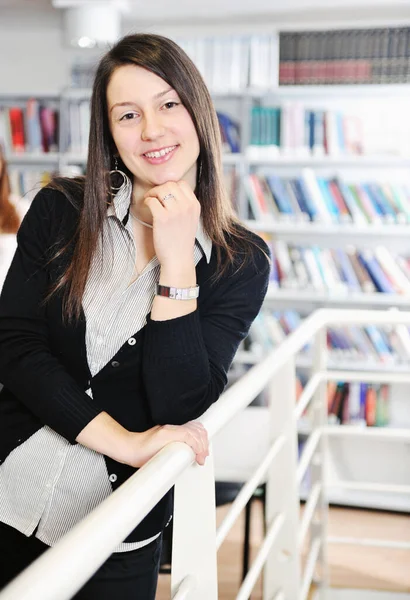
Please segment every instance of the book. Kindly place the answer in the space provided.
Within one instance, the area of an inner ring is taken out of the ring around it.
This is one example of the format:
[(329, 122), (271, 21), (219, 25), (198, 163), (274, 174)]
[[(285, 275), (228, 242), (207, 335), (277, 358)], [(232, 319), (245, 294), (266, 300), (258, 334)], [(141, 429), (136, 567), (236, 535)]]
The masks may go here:
[(24, 129), (24, 125), (23, 110), (19, 107), (9, 107), (9, 113), (11, 136), (13, 151), (20, 154), (25, 152), (26, 148), (26, 143)]
[(33, 154), (38, 154), (43, 151), (41, 125), (40, 124), (40, 107), (39, 102), (33, 98), (27, 101), (26, 108), (26, 123), (27, 151)]
[(223, 148), (225, 152), (238, 153), (240, 152), (240, 128), (239, 123), (235, 121), (225, 113), (217, 112), (218, 121), (221, 129), (221, 133), (223, 142)]

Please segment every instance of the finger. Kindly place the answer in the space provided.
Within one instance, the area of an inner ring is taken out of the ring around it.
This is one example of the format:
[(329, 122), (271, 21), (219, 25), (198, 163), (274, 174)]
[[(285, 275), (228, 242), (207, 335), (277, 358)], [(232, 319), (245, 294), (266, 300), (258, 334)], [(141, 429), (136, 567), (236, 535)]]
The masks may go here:
[(209, 454), (204, 453), (200, 453), (196, 455), (196, 459), (195, 457), (197, 463), (202, 466), (205, 464), (206, 459), (208, 455)]
[(145, 195), (145, 197), (152, 196), (158, 198), (161, 202), (168, 194), (172, 194), (176, 199), (178, 196), (178, 192), (180, 189), (176, 182), (167, 182), (167, 183), (151, 188)]
[(191, 422), (186, 425), (192, 432), (201, 448), (201, 451), (206, 452), (208, 451), (209, 445), (208, 435), (206, 429), (199, 423)]
[(207, 431), (203, 424), (199, 421), (193, 420), (194, 421), (189, 421), (185, 424), (188, 425), (192, 425), (204, 431)]
[(192, 428), (189, 430), (189, 434), (191, 437), (191, 446), (195, 453), (196, 454), (206, 454), (208, 450), (208, 446), (206, 440), (200, 434), (196, 428)]
[(164, 212), (164, 208), (163, 204), (159, 201), (157, 197), (152, 196), (148, 196), (144, 201), (144, 204), (149, 208), (152, 214), (154, 221), (156, 217), (157, 218), (160, 218), (161, 216)]
[(186, 203), (198, 202), (193, 192), (188, 184), (182, 185), (176, 182), (167, 182), (167, 183), (150, 189), (146, 194), (146, 196), (152, 196), (157, 197), (164, 207), (172, 208), (172, 206), (179, 205), (179, 206), (188, 204)]

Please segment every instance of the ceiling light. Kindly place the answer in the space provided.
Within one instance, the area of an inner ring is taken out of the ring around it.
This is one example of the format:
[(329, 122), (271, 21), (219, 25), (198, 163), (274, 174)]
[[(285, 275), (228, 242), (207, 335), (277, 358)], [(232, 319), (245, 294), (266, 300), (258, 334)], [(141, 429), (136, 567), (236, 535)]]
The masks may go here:
[(64, 9), (63, 24), (64, 22), (64, 36), (66, 41), (69, 45), (84, 48), (93, 48), (97, 46), (104, 46), (108, 44), (115, 43), (121, 35), (121, 13), (127, 11), (128, 7), (128, 3), (124, 0), (52, 0), (53, 7)]

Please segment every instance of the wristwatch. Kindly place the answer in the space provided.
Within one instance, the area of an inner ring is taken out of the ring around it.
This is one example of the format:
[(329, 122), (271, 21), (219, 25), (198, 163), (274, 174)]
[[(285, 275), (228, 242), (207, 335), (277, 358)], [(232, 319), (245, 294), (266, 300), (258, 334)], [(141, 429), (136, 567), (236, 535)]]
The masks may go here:
[(171, 287), (158, 284), (156, 286), (156, 295), (162, 296), (177, 300), (188, 300), (195, 299), (199, 297), (199, 287), (198, 285), (186, 288)]

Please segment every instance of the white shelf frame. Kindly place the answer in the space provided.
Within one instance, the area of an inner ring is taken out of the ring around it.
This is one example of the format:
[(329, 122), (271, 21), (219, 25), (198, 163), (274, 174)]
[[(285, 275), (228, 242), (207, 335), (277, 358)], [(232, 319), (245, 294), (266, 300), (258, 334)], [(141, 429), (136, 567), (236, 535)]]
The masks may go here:
[(296, 236), (302, 235), (305, 237), (310, 236), (317, 241), (317, 237), (342, 237), (350, 240), (359, 237), (365, 237), (377, 239), (382, 238), (390, 238), (399, 236), (405, 238), (409, 237), (410, 231), (410, 223), (406, 225), (400, 224), (370, 224), (366, 226), (349, 223), (341, 224), (327, 224), (315, 222), (287, 221), (276, 221), (246, 220), (245, 225), (250, 229), (256, 232), (260, 232), (273, 233), (282, 236), (289, 236), (294, 240)]
[(372, 307), (378, 307), (389, 308), (393, 307), (410, 308), (410, 297), (406, 295), (389, 294), (381, 293), (353, 293), (344, 295), (328, 293), (321, 293), (312, 291), (298, 290), (276, 289), (270, 285), (265, 300), (265, 304), (269, 306), (273, 306), (286, 303), (288, 307), (292, 305), (296, 308), (303, 304), (314, 305), (319, 308), (324, 307), (344, 307), (348, 308), (359, 307), (365, 308)]
[(61, 154), (58, 152), (52, 152), (48, 153), (20, 153), (22, 154), (17, 153), (7, 154), (6, 159), (9, 165), (52, 165), (59, 164), (61, 160)]
[[(295, 154), (286, 155), (280, 154), (281, 150), (279, 146), (277, 156), (254, 158), (246, 156), (246, 149), (243, 161), (251, 166), (282, 167), (307, 167), (316, 168), (323, 167), (336, 169), (345, 167), (352, 168), (410, 168), (410, 157), (398, 155), (350, 155), (346, 154), (317, 156), (311, 155), (293, 155)], [(262, 152), (265, 146), (261, 146)]]

